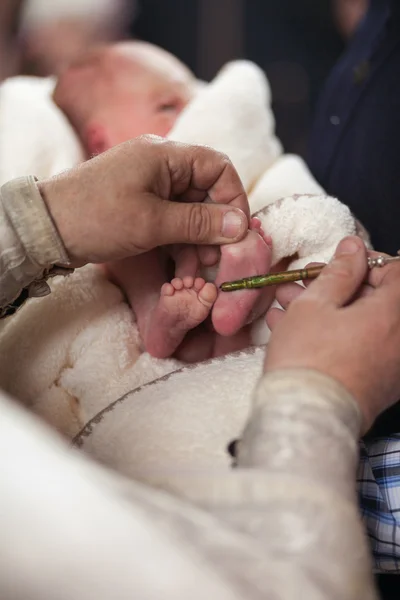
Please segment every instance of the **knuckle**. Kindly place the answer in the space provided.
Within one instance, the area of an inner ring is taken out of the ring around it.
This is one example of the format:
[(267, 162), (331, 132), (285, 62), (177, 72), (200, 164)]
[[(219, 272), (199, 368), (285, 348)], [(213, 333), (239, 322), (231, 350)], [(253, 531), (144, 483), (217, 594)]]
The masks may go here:
[(158, 143), (165, 142), (164, 138), (161, 137), (156, 135), (150, 134), (143, 134), (139, 136), (136, 139), (137, 142), (142, 142), (143, 144), (152, 145)]
[(193, 151), (197, 156), (206, 155), (212, 155), (213, 160), (217, 159), (222, 163), (228, 165), (232, 165), (231, 161), (227, 154), (216, 150), (210, 146), (206, 145), (197, 145), (193, 147)]
[(188, 223), (188, 239), (200, 241), (207, 241), (211, 232), (211, 217), (208, 208), (202, 204), (194, 204), (190, 208)]
[(235, 169), (233, 164), (229, 156), (224, 153), (218, 152), (218, 157), (222, 166), (223, 170), (228, 169), (228, 173), (230, 169), (231, 170), (234, 171)]
[(232, 163), (228, 155), (222, 152), (218, 152), (218, 156), (220, 157), (221, 162), (223, 162), (227, 165), (232, 166)]
[(376, 269), (376, 270), (380, 276), (380, 284), (387, 284), (396, 287), (396, 292), (398, 287), (400, 276), (400, 264), (393, 263), (385, 266), (381, 269)]

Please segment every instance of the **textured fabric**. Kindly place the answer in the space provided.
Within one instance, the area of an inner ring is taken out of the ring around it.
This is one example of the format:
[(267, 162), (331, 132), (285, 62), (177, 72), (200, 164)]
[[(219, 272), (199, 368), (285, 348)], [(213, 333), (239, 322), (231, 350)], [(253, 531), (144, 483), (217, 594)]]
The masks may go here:
[(362, 442), (360, 448), (360, 461), (357, 475), (360, 505), (362, 514), (370, 540), (376, 570), (380, 572), (400, 572), (400, 434), (395, 434), (389, 437)]
[(80, 163), (86, 158), (78, 137), (66, 117), (53, 101), (52, 96), (56, 79), (23, 76), (9, 78), (0, 85), (0, 185), (15, 178), (32, 174), (42, 180)]
[(0, 188), (0, 308), (4, 309), (19, 296), (24, 288), (30, 287), (29, 295), (43, 296), (50, 292), (45, 281), (45, 277), (55, 263), (68, 264), (68, 258), (62, 242), (52, 221), (44, 201), (37, 187), (34, 177), (24, 177), (9, 182)]
[(227, 154), (238, 172), (247, 192), (282, 154), (282, 146), (275, 134), (275, 121), (271, 107), (271, 96), (269, 84), (262, 70), (250, 61), (235, 61), (222, 68), (213, 81), (200, 92), (184, 110), (169, 133), (168, 138), (179, 142), (208, 145)]
[[(0, 385), (11, 395), (21, 399), (67, 435), (76, 434), (85, 422), (106, 406), (131, 390), (176, 369), (176, 361), (159, 361), (144, 353), (134, 318), (119, 289), (106, 280), (104, 273), (93, 266), (79, 270), (66, 280), (55, 279), (51, 283), (52, 293), (38, 302), (34, 299), (28, 302), (15, 318), (9, 319), (0, 339)], [(275, 135), (268, 82), (260, 69), (248, 62), (240, 61), (226, 66), (211, 84), (205, 88), (181, 114), (170, 134), (173, 139), (190, 143), (205, 143), (230, 155), (248, 189), (258, 180), (249, 198), (252, 212), (267, 207), (259, 216), (274, 241), (274, 260), (297, 253), (302, 266), (311, 260), (324, 261), (329, 259), (341, 238), (356, 232), (356, 226), (349, 210), (339, 201), (322, 194), (311, 197), (299, 196), (295, 202), (291, 197), (276, 204), (277, 199), (296, 193), (320, 192), (302, 161), (296, 157), (282, 156), (280, 144)], [(35, 146), (27, 145), (25, 159), (47, 169), (57, 163), (46, 160), (43, 164), (40, 148), (41, 137), (36, 130)], [(268, 338), (269, 332), (264, 319), (259, 319), (252, 329), (252, 338), (255, 344), (263, 344)], [(207, 404), (203, 416), (204, 427), (213, 427), (214, 409)], [(21, 169), (19, 154), (15, 153), (16, 168)], [(60, 123), (56, 137), (66, 134)], [(49, 136), (45, 135), (44, 148), (49, 149)], [(184, 429), (187, 417), (181, 414), (180, 419)], [(199, 446), (197, 452), (205, 451)]]
[[(126, 599), (157, 600), (217, 599), (222, 600), (292, 600), (300, 597), (309, 600), (372, 600), (376, 598), (365, 537), (357, 511), (354, 479), (360, 416), (354, 401), (342, 387), (318, 373), (299, 370), (268, 375), (260, 383), (241, 448), (237, 468), (231, 471), (181, 474), (197, 480), (197, 506), (148, 487), (114, 476), (63, 445), (28, 415), (24, 414), (4, 398), (0, 398), (0, 479), (2, 483), (0, 513), (4, 516), (0, 541), (0, 597), (4, 600), (94, 600)], [(10, 453), (12, 447), (18, 448), (18, 452)]]

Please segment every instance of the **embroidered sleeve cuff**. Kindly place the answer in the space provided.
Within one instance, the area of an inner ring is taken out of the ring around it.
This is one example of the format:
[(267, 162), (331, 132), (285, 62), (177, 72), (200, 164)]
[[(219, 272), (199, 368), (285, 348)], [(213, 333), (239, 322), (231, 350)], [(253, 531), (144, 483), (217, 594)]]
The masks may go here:
[[(71, 271), (68, 267), (69, 260), (63, 244), (33, 177), (30, 176), (16, 179), (2, 186), (0, 190), (0, 209), (1, 213), (0, 231), (1, 235), (0, 246), (0, 317), (12, 313), (21, 304), (20, 299), (32, 296), (40, 296), (48, 294), (50, 290), (45, 280), (50, 276)], [(64, 265), (55, 270), (54, 264)]]
[(333, 482), (337, 489), (342, 488), (341, 494), (354, 493), (354, 488), (348, 485), (355, 482), (355, 470), (358, 457), (358, 441), (361, 429), (362, 417), (359, 407), (352, 395), (337, 381), (317, 371), (309, 369), (288, 369), (268, 373), (260, 380), (255, 393), (251, 415), (239, 446), (238, 465), (248, 467), (261, 466), (272, 471), (276, 469), (295, 474), (302, 474), (309, 479), (329, 485), (329, 481)]

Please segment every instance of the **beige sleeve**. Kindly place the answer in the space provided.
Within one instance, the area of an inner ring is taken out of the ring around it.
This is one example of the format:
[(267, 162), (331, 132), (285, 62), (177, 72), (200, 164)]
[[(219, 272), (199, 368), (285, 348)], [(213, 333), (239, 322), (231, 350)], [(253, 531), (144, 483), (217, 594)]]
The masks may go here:
[[(333, 380), (317, 372), (305, 370), (286, 370), (265, 375), (257, 387), (250, 417), (239, 446), (236, 469), (229, 475), (215, 474), (214, 479), (202, 480), (196, 494), (202, 505), (223, 523), (242, 535), (241, 546), (243, 555), (234, 561), (233, 541), (231, 555), (231, 576), (244, 579), (250, 588), (242, 587), (239, 596), (243, 598), (278, 598), (282, 600), (297, 598), (332, 600), (370, 600), (377, 598), (372, 575), (369, 549), (358, 509), (356, 490), (356, 471), (361, 415), (355, 401), (343, 387)], [(256, 589), (262, 589), (264, 593), (257, 596)], [(218, 564), (217, 553), (211, 558)]]
[(0, 512), (6, 516), (0, 538), (0, 598), (17, 600), (52, 600), (56, 596), (62, 600), (99, 600), (140, 598), (174, 600), (239, 600), (292, 599), (323, 600), (372, 600), (377, 598), (372, 577), (366, 541), (358, 513), (355, 489), (355, 472), (360, 415), (355, 402), (340, 385), (318, 373), (300, 370), (266, 375), (258, 386), (253, 411), (244, 435), (236, 470), (185, 472), (181, 474), (190, 487), (197, 481), (196, 501), (200, 507), (144, 485), (115, 476), (68, 448), (20, 409), (0, 396), (0, 439), (4, 447), (16, 451), (0, 453)]
[(54, 264), (68, 265), (68, 258), (62, 242), (52, 221), (44, 201), (41, 196), (34, 177), (24, 177), (12, 181), (0, 187), (0, 313), (19, 296), (24, 288), (29, 288), (28, 295), (39, 296), (47, 294), (49, 290), (45, 280)]
[[(279, 564), (286, 564), (288, 578), (292, 583), (283, 582), (282, 587), (286, 592), (281, 598), (291, 597), (289, 590), (294, 581), (298, 580), (297, 588), (302, 590), (300, 596), (306, 598), (323, 598), (327, 600), (367, 598), (376, 598), (371, 572), (369, 550), (358, 510), (356, 490), (356, 467), (358, 463), (358, 441), (361, 424), (360, 410), (351, 395), (338, 382), (315, 371), (302, 369), (276, 372), (264, 376), (257, 388), (251, 415), (240, 445), (238, 460), (239, 470), (246, 472), (252, 500), (251, 513), (238, 507), (230, 515), (231, 520), (244, 531), (252, 532)], [(276, 598), (280, 594), (277, 585)]]

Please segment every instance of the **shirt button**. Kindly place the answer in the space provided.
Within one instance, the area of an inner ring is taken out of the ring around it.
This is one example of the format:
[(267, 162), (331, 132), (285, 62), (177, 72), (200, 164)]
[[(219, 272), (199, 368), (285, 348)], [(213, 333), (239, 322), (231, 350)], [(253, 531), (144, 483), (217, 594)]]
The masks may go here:
[(340, 117), (339, 117), (336, 115), (332, 115), (330, 118), (330, 123), (335, 126), (339, 125), (341, 121)]
[(361, 85), (366, 81), (370, 74), (370, 66), (369, 61), (365, 60), (360, 63), (354, 67), (353, 72), (353, 79), (355, 84), (357, 85)]

